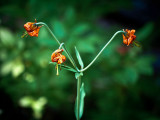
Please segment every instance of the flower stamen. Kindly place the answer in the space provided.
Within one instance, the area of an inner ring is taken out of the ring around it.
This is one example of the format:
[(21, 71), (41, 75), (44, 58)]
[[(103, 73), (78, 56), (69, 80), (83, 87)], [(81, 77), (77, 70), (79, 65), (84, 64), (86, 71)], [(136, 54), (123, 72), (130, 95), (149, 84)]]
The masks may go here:
[(57, 77), (59, 75), (58, 66), (58, 62), (56, 66), (57, 71), (57, 75), (56, 73)]

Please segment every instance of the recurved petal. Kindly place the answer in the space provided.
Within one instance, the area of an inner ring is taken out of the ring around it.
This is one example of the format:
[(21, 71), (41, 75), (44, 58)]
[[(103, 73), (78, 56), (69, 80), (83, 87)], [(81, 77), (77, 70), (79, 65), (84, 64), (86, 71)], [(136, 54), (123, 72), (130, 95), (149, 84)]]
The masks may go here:
[(24, 27), (27, 32), (33, 31), (32, 30), (31, 26), (34, 24), (31, 22), (26, 22), (28, 23), (24, 24)]
[(128, 44), (128, 40), (123, 33), (123, 43), (127, 45)]

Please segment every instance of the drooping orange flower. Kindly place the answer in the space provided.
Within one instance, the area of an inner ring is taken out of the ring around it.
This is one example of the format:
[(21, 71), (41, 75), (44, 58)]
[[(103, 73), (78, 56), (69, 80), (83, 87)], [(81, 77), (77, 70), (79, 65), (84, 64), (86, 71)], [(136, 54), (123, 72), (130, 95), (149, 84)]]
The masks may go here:
[(122, 34), (123, 36), (123, 43), (127, 45), (128, 46), (133, 43), (133, 42), (136, 38), (136, 35), (134, 35), (135, 31), (134, 29), (130, 30), (127, 29), (122, 31), (126, 32), (126, 34)]
[(61, 49), (58, 49), (54, 51), (51, 56), (51, 60), (52, 62), (56, 62), (57, 64), (61, 64), (66, 61), (66, 58), (63, 54), (62, 56), (62, 52), (65, 50)]
[(42, 26), (38, 26), (34, 24), (38, 22), (36, 20), (35, 18), (35, 22), (26, 22), (28, 23), (24, 24), (24, 27), (27, 32), (30, 36), (33, 36), (38, 37), (38, 35), (39, 31)]
[(52, 62), (56, 62), (57, 63), (56, 67), (57, 71), (57, 74), (55, 75), (59, 75), (58, 68), (58, 64), (61, 64), (66, 61), (66, 58), (63, 54), (62, 56), (62, 52), (65, 50), (61, 49), (58, 49), (54, 51), (51, 56), (51, 60)]

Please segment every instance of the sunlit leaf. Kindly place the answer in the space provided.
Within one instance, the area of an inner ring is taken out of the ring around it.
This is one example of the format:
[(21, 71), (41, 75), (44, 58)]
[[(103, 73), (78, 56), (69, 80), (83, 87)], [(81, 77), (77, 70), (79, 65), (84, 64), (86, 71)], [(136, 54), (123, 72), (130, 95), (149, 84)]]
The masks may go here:
[(37, 100), (36, 101), (33, 97), (29, 96), (26, 96), (20, 99), (20, 102), (19, 102), (22, 107), (28, 107), (32, 108), (32, 109), (34, 113), (34, 117), (37, 118), (41, 118), (42, 114), (42, 109), (43, 111), (44, 106), (47, 102), (47, 99), (45, 97), (41, 97)]
[(25, 68), (21, 60), (19, 59), (17, 59), (14, 63), (12, 70), (12, 73), (13, 77), (18, 77), (22, 72), (23, 74), (23, 72)]
[(0, 28), (0, 36), (1, 38), (0, 39), (3, 45), (8, 46), (12, 46), (13, 45), (15, 41), (15, 37), (12, 32), (8, 29), (4, 28)]
[(44, 105), (47, 103), (47, 99), (44, 97), (40, 97), (40, 98), (32, 103), (32, 106), (31, 106), (34, 112), (35, 119), (36, 118), (38, 119), (41, 118), (42, 114), (42, 110), (44, 109)]
[(11, 62), (7, 62), (3, 64), (2, 63), (1, 69), (1, 73), (2, 75), (6, 75), (10, 73), (12, 71), (13, 63), (14, 62), (9, 61)]
[(34, 100), (31, 96), (24, 96), (26, 97), (22, 97), (19, 102), (19, 104), (23, 107), (30, 107), (32, 104)]

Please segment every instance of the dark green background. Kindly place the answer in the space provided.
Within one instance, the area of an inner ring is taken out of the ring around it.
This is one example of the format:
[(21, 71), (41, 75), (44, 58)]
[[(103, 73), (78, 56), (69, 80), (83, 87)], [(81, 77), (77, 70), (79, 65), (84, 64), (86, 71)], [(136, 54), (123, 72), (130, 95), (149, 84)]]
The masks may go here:
[[(88, 65), (104, 45), (112, 36), (116, 31), (127, 28), (136, 30), (137, 41), (143, 46), (141, 48), (133, 47), (127, 47), (123, 44), (122, 35), (118, 35), (105, 50), (95, 63), (85, 72), (82, 78), (86, 92), (84, 112), (82, 120), (160, 120), (160, 61), (160, 51), (158, 43), (160, 39), (159, 25), (160, 17), (157, 1), (141, 0), (86, 0), (82, 1), (70, 0), (56, 0), (52, 1), (34, 0), (13, 0), (1, 0), (0, 5), (0, 97), (0, 120), (32, 120), (36, 119), (45, 120), (75, 120), (74, 111), (74, 103), (76, 96), (76, 80), (73, 73), (62, 69), (59, 76), (56, 76), (55, 65), (49, 64), (51, 53), (59, 47), (48, 32), (45, 27), (40, 28), (39, 38), (34, 37), (20, 38), (24, 31), (23, 25), (29, 21), (33, 22), (36, 17), (37, 21), (45, 22), (51, 28), (59, 40), (65, 43), (68, 49), (77, 62), (74, 47), (75, 45), (80, 53), (85, 65)], [(68, 58), (65, 64), (71, 66)]]

